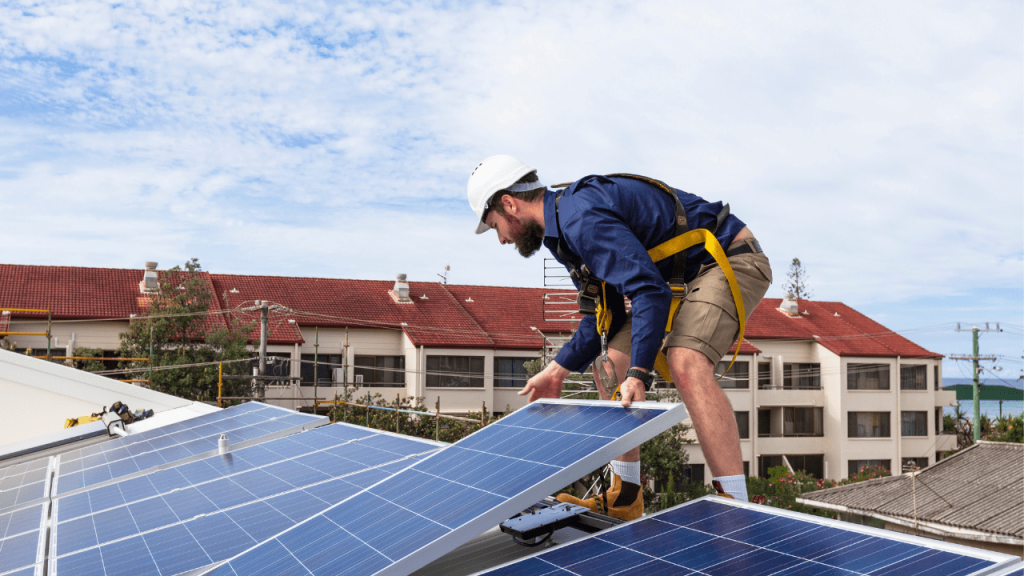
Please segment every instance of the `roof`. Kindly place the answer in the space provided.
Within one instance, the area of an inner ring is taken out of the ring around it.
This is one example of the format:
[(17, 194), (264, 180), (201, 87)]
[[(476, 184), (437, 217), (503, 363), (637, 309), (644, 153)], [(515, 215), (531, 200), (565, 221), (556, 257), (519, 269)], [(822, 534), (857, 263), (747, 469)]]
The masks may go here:
[(805, 504), (835, 509), (892, 521), (922, 529), (975, 540), (996, 541), (1018, 545), (1024, 544), (1024, 445), (1015, 443), (980, 442), (914, 474), (892, 476), (803, 494), (800, 501)]
[(924, 358), (941, 358), (942, 355), (929, 351), (887, 328), (843, 303), (805, 300), (797, 300), (799, 315), (793, 318), (779, 309), (782, 303), (782, 299), (764, 298), (752, 313), (747, 323), (746, 337), (752, 339), (813, 340), (840, 356)]
[(70, 367), (0, 349), (0, 397), (17, 401), (0, 403), (0, 419), (4, 424), (0, 438), (0, 444), (8, 444), (56, 431), (62, 430), (66, 419), (89, 415), (120, 400), (132, 409), (152, 409), (157, 412), (188, 406), (191, 401), (97, 375)]
[[(382, 328), (403, 331), (414, 345), (435, 348), (459, 348), (537, 350), (544, 346), (542, 335), (569, 333), (580, 316), (566, 312), (574, 308), (575, 292), (557, 289), (442, 284), (434, 282), (410, 282), (410, 302), (399, 302), (390, 294), (395, 283), (388, 281), (200, 273), (213, 295), (214, 310), (236, 311), (232, 314), (211, 316), (211, 322), (252, 323), (251, 341), (259, 340), (259, 311), (245, 310), (264, 300), (285, 306), (289, 311), (274, 311), (270, 316), (268, 343), (287, 345), (304, 342), (300, 328), (305, 326)], [(137, 289), (144, 270), (12, 265), (0, 265), (0, 307), (51, 309), (55, 319), (124, 318), (144, 312), (149, 299)], [(783, 340), (812, 340), (841, 356), (938, 358), (942, 356), (926, 350), (844, 304), (836, 302), (797, 300), (801, 314), (793, 318), (779, 310), (781, 299), (764, 299), (751, 313), (741, 354), (759, 353), (756, 343), (758, 339)], [(166, 283), (166, 272), (160, 272), (160, 282)]]

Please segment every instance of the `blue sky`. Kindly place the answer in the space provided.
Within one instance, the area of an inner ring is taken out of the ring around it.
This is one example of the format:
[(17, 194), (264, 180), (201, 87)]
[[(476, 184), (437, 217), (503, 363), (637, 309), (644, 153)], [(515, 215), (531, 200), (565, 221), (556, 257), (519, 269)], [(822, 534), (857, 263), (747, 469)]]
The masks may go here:
[(754, 231), (772, 260), (777, 279), (768, 296), (779, 297), (788, 262), (798, 256), (808, 269), (815, 298), (845, 302), (938, 353), (969, 352), (970, 335), (952, 332), (952, 323), (1003, 322), (1008, 331), (983, 337), (982, 352), (1005, 355), (1003, 377), (1020, 375), (1024, 302), (1024, 17), (1021, 2), (539, 2), (103, 2), (85, 1), (0, 4), (0, 262), (140, 268), (147, 259), (168, 266), (195, 257), (215, 272), (386, 279), (401, 271), (414, 280), (433, 281), (448, 263), (455, 283), (537, 286), (543, 281), (541, 259), (524, 260), (489, 235), (475, 236), (464, 189), (469, 171), (485, 156), (510, 152), (538, 169), (542, 181), (555, 184), (588, 174), (626, 171), (650, 175), (711, 200), (725, 200)]

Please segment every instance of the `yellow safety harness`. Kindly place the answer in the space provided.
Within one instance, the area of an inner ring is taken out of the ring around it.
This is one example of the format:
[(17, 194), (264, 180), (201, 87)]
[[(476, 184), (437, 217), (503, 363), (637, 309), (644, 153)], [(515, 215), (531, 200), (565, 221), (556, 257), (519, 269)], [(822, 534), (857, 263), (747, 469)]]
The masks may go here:
[[(739, 332), (733, 355), (728, 368), (724, 371), (723, 375), (731, 368), (736, 359), (743, 340), (745, 328), (745, 310), (739, 287), (725, 251), (711, 231), (704, 229), (694, 229), (676, 236), (649, 250), (648, 254), (655, 263), (680, 253), (701, 243), (722, 270), (728, 282), (735, 303), (739, 325)], [(606, 347), (607, 335), (612, 323), (612, 313), (606, 303), (605, 281), (600, 281), (601, 289), (601, 298), (597, 305), (596, 320), (598, 332), (602, 339), (602, 354), (606, 355)], [(673, 296), (671, 301), (668, 319), (665, 331), (666, 336), (671, 332), (675, 317), (686, 293), (688, 287), (669, 283)], [(666, 357), (660, 350), (655, 361), (655, 369), (669, 383), (673, 382)], [(656, 186), (672, 196), (678, 203), (678, 197), (661, 181), (625, 174), (617, 174), (614, 176), (623, 176), (641, 180)], [(614, 399), (619, 393), (620, 383), (611, 395)]]

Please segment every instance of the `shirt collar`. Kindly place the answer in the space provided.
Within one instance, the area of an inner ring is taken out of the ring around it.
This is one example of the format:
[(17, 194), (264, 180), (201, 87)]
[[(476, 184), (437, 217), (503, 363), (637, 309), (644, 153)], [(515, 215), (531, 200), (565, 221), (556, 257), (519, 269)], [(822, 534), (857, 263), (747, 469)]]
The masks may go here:
[(544, 197), (544, 214), (545, 238), (559, 238), (558, 228), (555, 200), (557, 193), (550, 189), (546, 189)]

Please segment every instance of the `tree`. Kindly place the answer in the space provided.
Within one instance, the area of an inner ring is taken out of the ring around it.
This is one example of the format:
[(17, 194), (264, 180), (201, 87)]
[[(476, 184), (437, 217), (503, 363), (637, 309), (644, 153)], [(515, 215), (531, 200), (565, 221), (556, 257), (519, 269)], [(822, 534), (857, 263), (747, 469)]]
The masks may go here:
[(807, 284), (808, 273), (802, 264), (799, 258), (793, 258), (787, 276), (790, 280), (783, 285), (784, 292), (792, 294), (795, 299), (811, 299), (813, 295)]
[[(177, 266), (161, 274), (160, 291), (150, 297), (147, 312), (132, 320), (127, 332), (121, 334), (120, 356), (133, 358), (150, 357), (150, 363), (138, 362), (123, 364), (129, 368), (153, 367), (152, 378), (149, 387), (176, 396), (193, 400), (208, 401), (217, 398), (218, 366), (212, 363), (243, 359), (252, 356), (246, 347), (253, 324), (236, 321), (230, 317), (210, 314), (214, 289), (204, 274), (197, 259), (193, 258), (184, 264), (184, 269)], [(224, 396), (244, 396), (250, 383), (243, 380), (224, 380)], [(242, 362), (223, 364), (224, 374), (244, 374), (249, 364)]]

